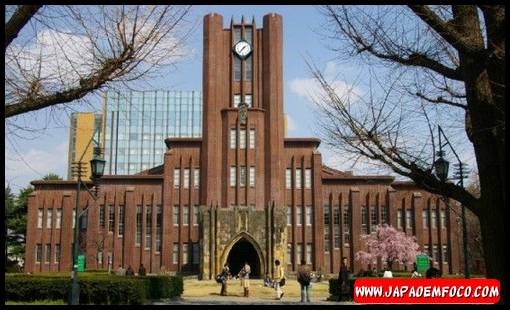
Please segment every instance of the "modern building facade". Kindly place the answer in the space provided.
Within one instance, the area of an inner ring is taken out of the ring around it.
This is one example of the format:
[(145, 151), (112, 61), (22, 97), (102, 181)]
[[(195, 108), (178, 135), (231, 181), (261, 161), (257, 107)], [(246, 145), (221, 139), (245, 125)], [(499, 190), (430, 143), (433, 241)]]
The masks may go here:
[[(80, 245), (86, 255), (87, 269), (107, 268), (110, 261), (113, 267), (144, 264), (149, 272), (182, 271), (199, 274), (202, 279), (211, 279), (218, 273), (225, 262), (229, 262), (235, 274), (246, 259), (252, 267), (252, 276), (273, 273), (275, 259), (285, 262), (287, 273), (296, 271), (301, 259), (305, 259), (314, 269), (326, 273), (338, 273), (342, 256), (347, 257), (354, 272), (369, 268), (354, 259), (355, 253), (364, 248), (359, 235), (373, 231), (377, 224), (388, 223), (410, 235), (415, 235), (419, 244), (440, 266), (444, 273), (459, 273), (459, 238), (452, 208), (447, 208), (439, 197), (422, 190), (409, 182), (396, 182), (392, 176), (358, 176), (324, 166), (318, 147), (321, 140), (314, 138), (286, 138), (284, 134), (282, 50), (283, 46), (282, 16), (275, 14), (264, 15), (262, 28), (256, 28), (255, 21), (235, 23), (224, 29), (222, 15), (210, 14), (204, 17), (203, 92), (202, 137), (167, 138), (163, 164), (134, 175), (107, 175), (103, 177), (99, 199), (94, 201), (83, 191), (80, 208), (89, 209)], [(29, 196), (28, 207), (26, 270), (32, 272), (52, 270), (70, 270), (74, 202), (76, 182), (71, 181), (34, 181), (35, 191)]]

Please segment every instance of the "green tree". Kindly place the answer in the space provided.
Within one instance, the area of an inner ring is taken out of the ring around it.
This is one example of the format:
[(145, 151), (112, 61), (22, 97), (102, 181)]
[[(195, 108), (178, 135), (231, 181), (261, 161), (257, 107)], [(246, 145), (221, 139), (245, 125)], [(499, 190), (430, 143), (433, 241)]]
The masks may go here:
[(25, 242), (27, 219), (26, 215), (27, 213), (27, 207), (28, 195), (34, 191), (33, 187), (29, 186), (20, 191), (17, 199), (8, 186), (5, 190), (6, 198), (6, 207), (5, 211), (7, 232), (6, 239), (6, 245), (8, 250), (8, 254), (12, 257), (16, 257), (19, 258), (24, 257), (25, 251)]
[(45, 176), (44, 176), (42, 180), (48, 181), (49, 180), (63, 180), (63, 178), (56, 174), (52, 173), (49, 173)]

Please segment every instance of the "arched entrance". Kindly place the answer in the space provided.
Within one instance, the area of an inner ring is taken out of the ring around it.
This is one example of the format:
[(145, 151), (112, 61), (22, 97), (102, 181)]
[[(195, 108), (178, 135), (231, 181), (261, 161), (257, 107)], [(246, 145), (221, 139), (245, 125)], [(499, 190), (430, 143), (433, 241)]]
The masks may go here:
[(250, 278), (260, 278), (261, 276), (260, 259), (258, 254), (252, 243), (245, 239), (241, 237), (232, 247), (228, 255), (227, 260), (229, 264), (231, 272), (233, 276), (237, 275), (244, 265), (245, 261), (247, 261), (251, 268)]

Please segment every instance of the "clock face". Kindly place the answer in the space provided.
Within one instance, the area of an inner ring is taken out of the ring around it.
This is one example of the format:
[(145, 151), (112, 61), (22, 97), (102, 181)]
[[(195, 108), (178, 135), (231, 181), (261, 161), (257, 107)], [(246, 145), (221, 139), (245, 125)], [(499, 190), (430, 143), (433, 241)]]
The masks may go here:
[(237, 43), (236, 43), (234, 47), (234, 51), (240, 58), (244, 59), (249, 56), (249, 55), (252, 51), (251, 45), (247, 42), (243, 40), (242, 40)]

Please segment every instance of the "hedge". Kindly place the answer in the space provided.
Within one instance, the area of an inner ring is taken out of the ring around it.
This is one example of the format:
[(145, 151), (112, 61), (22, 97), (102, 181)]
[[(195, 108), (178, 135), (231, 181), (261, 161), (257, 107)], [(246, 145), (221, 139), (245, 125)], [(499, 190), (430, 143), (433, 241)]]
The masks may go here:
[[(152, 299), (170, 298), (181, 295), (183, 291), (183, 279), (179, 277), (157, 276), (136, 277), (112, 276), (107, 277), (103, 276), (98, 277), (84, 276), (79, 279), (80, 289), (80, 304), (143, 304)], [(36, 275), (6, 276), (5, 288), (6, 300), (15, 301), (33, 301), (38, 299), (59, 300), (68, 300), (72, 280), (68, 277), (43, 275), (43, 276)]]

